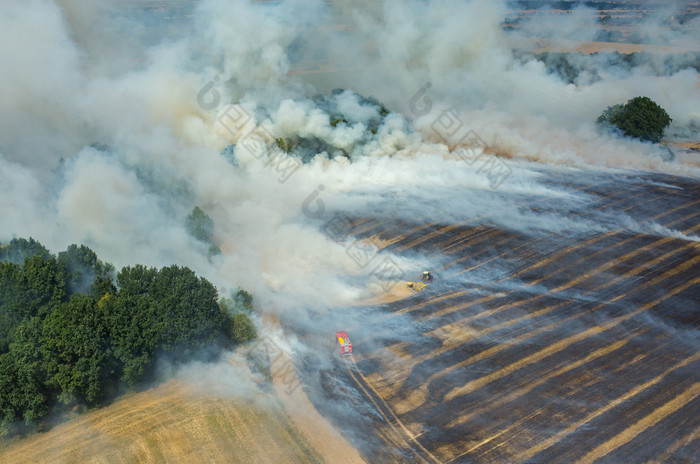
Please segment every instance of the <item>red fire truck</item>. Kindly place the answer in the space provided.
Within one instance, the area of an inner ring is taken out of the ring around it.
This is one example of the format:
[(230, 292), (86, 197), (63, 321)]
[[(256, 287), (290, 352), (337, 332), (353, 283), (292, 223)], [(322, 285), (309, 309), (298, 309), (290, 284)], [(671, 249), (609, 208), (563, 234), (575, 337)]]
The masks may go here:
[(352, 354), (352, 345), (348, 336), (345, 331), (336, 332), (336, 337), (340, 346), (341, 350), (341, 354), (344, 356), (348, 356)]

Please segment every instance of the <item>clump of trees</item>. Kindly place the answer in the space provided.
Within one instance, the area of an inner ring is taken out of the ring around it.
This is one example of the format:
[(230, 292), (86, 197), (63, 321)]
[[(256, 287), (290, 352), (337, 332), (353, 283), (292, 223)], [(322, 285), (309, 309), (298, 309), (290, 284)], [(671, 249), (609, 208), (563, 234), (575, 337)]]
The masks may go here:
[(233, 311), (219, 302), (216, 287), (187, 267), (171, 266), (159, 269), (138, 265), (125, 267), (118, 272), (109, 264), (101, 262), (89, 247), (73, 245), (56, 257), (35, 240), (15, 239), (0, 248), (0, 437), (32, 429), (56, 406), (72, 407), (76, 405), (96, 406), (103, 403), (125, 386), (133, 386), (153, 375), (155, 359), (161, 355), (181, 360), (212, 344), (227, 344), (229, 339), (242, 343), (256, 336), (249, 316), (252, 306), (252, 295), (240, 290)]
[(665, 128), (669, 126), (672, 120), (664, 109), (648, 97), (639, 96), (632, 99), (623, 105), (619, 104), (608, 107), (598, 118), (596, 121), (598, 125), (617, 128), (623, 135), (657, 143), (661, 141)]
[(231, 315), (231, 321), (229, 327), (229, 335), (232, 340), (237, 343), (244, 343), (254, 339), (257, 335), (255, 328), (249, 317), (253, 309), (253, 298), (251, 294), (241, 288), (230, 298), (221, 298), (220, 303), (221, 309)]

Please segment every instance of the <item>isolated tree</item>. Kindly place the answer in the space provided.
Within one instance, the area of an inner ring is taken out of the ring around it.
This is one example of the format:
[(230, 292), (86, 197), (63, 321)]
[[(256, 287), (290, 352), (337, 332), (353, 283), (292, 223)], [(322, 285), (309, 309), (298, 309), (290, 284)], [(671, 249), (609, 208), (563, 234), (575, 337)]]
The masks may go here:
[(213, 220), (199, 207), (195, 206), (191, 214), (186, 218), (186, 226), (189, 233), (194, 237), (203, 242), (212, 244), (212, 240), (214, 228)]
[(669, 126), (672, 120), (664, 109), (649, 98), (640, 96), (632, 99), (623, 105), (614, 105), (607, 108), (596, 121), (600, 125), (604, 125), (613, 126), (619, 129), (625, 136), (637, 138), (645, 141), (658, 142), (662, 139), (664, 129)]
[(206, 256), (210, 259), (214, 256), (222, 254), (220, 248), (214, 243), (213, 238), (214, 225), (213, 221), (202, 209), (196, 206), (186, 220), (186, 228), (191, 235), (201, 241), (210, 245)]

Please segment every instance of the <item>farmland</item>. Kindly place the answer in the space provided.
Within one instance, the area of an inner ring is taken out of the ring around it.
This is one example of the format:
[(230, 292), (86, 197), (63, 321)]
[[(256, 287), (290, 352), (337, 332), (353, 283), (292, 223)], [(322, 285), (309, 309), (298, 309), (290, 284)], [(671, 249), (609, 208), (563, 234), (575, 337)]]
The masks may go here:
[[(374, 448), (364, 448), (367, 461), (443, 462), (592, 462), (697, 461), (699, 455), (700, 362), (699, 341), (700, 247), (695, 240), (617, 229), (571, 237), (552, 234), (526, 234), (482, 224), (407, 224), (377, 219), (357, 222), (367, 238), (375, 236), (393, 243), (386, 248), (399, 253), (421, 253), (441, 264), (436, 282), (410, 298), (369, 308), (348, 309), (347, 330), (354, 335), (355, 355), (351, 361), (339, 362), (335, 373), (325, 373), (326, 385), (344, 385), (338, 400), (346, 399), (357, 412), (354, 417), (360, 438), (374, 443)], [(552, 177), (551, 182), (596, 198), (595, 207), (569, 212), (570, 217), (600, 219), (602, 215), (629, 216), (638, 227), (651, 223), (692, 236), (700, 229), (699, 183), (688, 179), (665, 176), (618, 175), (577, 182), (568, 176)], [(552, 202), (522, 201), (523, 208), (554, 213), (565, 207)], [(363, 324), (364, 317), (373, 317), (370, 324)], [(343, 371), (342, 380), (332, 378)]]
[(185, 383), (174, 380), (153, 388), (124, 396), (111, 405), (79, 416), (44, 433), (37, 434), (0, 449), (0, 461), (5, 462), (267, 462), (322, 462), (320, 455), (316, 453), (305, 438), (296, 431), (291, 420), (280, 404), (270, 397), (259, 398), (260, 402), (254, 404), (231, 397), (201, 394)]

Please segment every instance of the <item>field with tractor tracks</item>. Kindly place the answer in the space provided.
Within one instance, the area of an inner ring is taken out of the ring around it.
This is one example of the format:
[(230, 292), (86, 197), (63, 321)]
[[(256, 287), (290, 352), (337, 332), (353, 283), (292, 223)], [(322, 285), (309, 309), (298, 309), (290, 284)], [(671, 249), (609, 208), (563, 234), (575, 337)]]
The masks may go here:
[[(573, 64), (581, 55), (646, 53), (668, 61), (698, 51), (697, 37), (674, 29), (698, 17), (700, 2), (683, 2), (682, 16), (667, 18), (674, 32), (668, 42), (638, 31), (638, 23), (666, 5), (664, 2), (587, 2), (597, 35), (582, 41), (540, 32), (538, 22), (570, 17), (574, 2), (547, 13), (536, 1), (509, 2), (507, 16), (493, 23), (503, 41), (478, 50), (473, 62), (465, 56), (463, 35), (444, 41), (457, 63), (434, 62), (454, 73), (456, 83), (464, 77), (477, 76), (475, 88), (455, 88), (455, 101), (496, 101), (497, 115), (479, 133), (501, 138), (513, 146), (533, 143), (521, 154), (491, 150), (516, 173), (499, 188), (488, 188), (478, 163), (465, 166), (464, 181), (437, 157), (427, 162), (420, 152), (396, 156), (397, 164), (382, 163), (397, 153), (363, 158), (348, 164), (348, 176), (327, 175), (310, 162), (288, 185), (325, 188), (327, 209), (351, 219), (351, 236), (380, 250), (377, 256), (396, 258), (401, 270), (387, 293), (346, 306), (321, 307), (330, 291), (362, 294), (375, 283), (353, 265), (332, 260), (346, 253), (317, 229), (323, 221), (303, 216), (294, 191), (273, 188), (255, 179), (247, 189), (246, 164), (228, 177), (218, 163), (224, 145), (210, 150), (213, 156), (160, 159), (129, 155), (159, 144), (148, 137), (105, 154), (105, 172), (113, 170), (112, 157), (126, 152), (124, 173), (161, 173), (166, 177), (134, 181), (140, 189), (117, 182), (115, 192), (135, 192), (133, 201), (111, 215), (138, 225), (132, 236), (157, 249), (164, 240), (150, 222), (135, 221), (139, 197), (162, 187), (164, 192), (139, 217), (170, 218), (170, 194), (191, 182), (201, 187), (186, 200), (212, 205), (213, 221), (237, 246), (220, 243), (228, 280), (233, 268), (267, 283), (258, 287), (275, 294), (299, 282), (281, 310), (263, 314), (258, 343), (271, 334), (289, 342), (278, 359), (280, 371), (244, 370), (245, 380), (256, 385), (246, 392), (200, 390), (194, 383), (173, 379), (143, 391), (129, 393), (102, 408), (77, 415), (44, 431), (0, 444), (0, 463), (700, 463), (700, 181), (697, 178), (602, 168), (599, 172), (591, 165), (670, 169), (679, 174), (700, 164), (692, 94), (688, 108), (674, 109), (686, 116), (689, 135), (668, 142), (677, 151), (676, 162), (614, 157), (620, 145), (608, 139), (586, 146), (586, 132), (574, 134), (582, 121), (573, 117), (559, 128), (556, 115), (576, 112), (578, 97), (591, 89), (591, 104), (604, 102), (596, 113), (628, 97), (617, 98), (618, 88), (636, 83), (620, 80), (573, 84), (543, 78), (551, 74), (542, 61), (532, 60), (525, 74), (514, 58), (527, 53), (571, 53)], [(198, 13), (200, 0), (134, 0), (119, 15), (139, 20), (144, 42), (202, 34), (193, 61), (182, 63), (181, 70), (201, 68), (200, 84), (177, 105), (197, 112), (183, 125), (183, 139), (173, 138), (172, 147), (188, 147), (216, 125), (206, 126), (200, 94), (220, 79), (213, 65), (200, 60), (210, 52), (218, 58), (250, 56), (250, 69), (233, 67), (214, 95), (249, 71), (262, 93), (296, 96), (298, 88), (312, 89), (332, 95), (332, 88), (368, 89), (406, 103), (423, 82), (420, 64), (431, 74), (435, 55), (431, 52), (397, 61), (385, 75), (381, 53), (393, 43), (393, 36), (372, 37), (341, 2), (320, 2), (329, 9), (321, 23), (298, 23), (299, 35), (293, 42), (285, 2), (251, 2), (250, 11), (270, 8), (274, 13), (251, 15), (251, 33), (243, 27), (213, 39), (219, 7)], [(420, 31), (425, 17), (419, 10), (398, 25), (402, 35), (417, 30), (415, 53), (448, 32), (434, 27)], [(688, 86), (670, 74), (649, 76), (642, 86), (684, 103)], [(539, 126), (544, 113), (519, 113), (521, 105), (540, 104), (539, 84), (547, 83), (552, 123)], [(167, 89), (162, 101), (179, 99), (156, 66), (153, 83), (133, 95), (154, 95), (153, 88)], [(140, 76), (151, 58), (145, 55), (110, 98), (122, 100), (122, 90), (140, 86), (131, 76)], [(460, 30), (478, 29), (483, 8), (485, 25), (491, 14), (487, 2), (464, 2), (478, 6)], [(333, 334), (346, 330), (354, 345), (352, 357), (341, 357)], [(427, 269), (436, 279), (420, 291), (408, 289), (406, 281), (415, 281)], [(33, 222), (28, 219), (32, 202), (14, 205), (18, 225)], [(263, 54), (253, 33), (271, 33), (273, 47)], [(82, 200), (95, 192), (58, 198), (77, 198), (71, 213), (81, 220)], [(52, 89), (17, 107), (41, 108)], [(290, 81), (291, 93), (259, 78), (275, 71), (274, 82)], [(133, 113), (111, 104), (87, 115)], [(117, 234), (127, 244), (113, 249), (114, 257), (141, 250)], [(30, 120), (30, 127), (62, 127), (63, 120)], [(325, 50), (325, 35), (353, 47)], [(527, 81), (528, 98), (521, 100), (511, 83)], [(284, 55), (283, 64), (257, 69), (266, 58)], [(431, 76), (436, 106), (442, 70)], [(27, 184), (23, 169), (8, 194)], [(502, 45), (516, 51), (502, 67)], [(187, 235), (178, 224), (167, 230), (173, 238)], [(277, 247), (278, 239), (298, 230), (286, 247)], [(161, 123), (145, 127), (144, 133), (161, 135)], [(261, 100), (258, 108), (272, 114), (282, 113)], [(371, 158), (375, 171), (362, 172), (362, 161)], [(572, 134), (572, 142), (559, 145), (562, 131)], [(525, 162), (547, 152), (542, 164)], [(36, 203), (44, 225), (43, 196)], [(295, 272), (274, 272), (280, 262)], [(85, 218), (86, 231), (101, 221)], [(488, 108), (473, 117), (491, 119)], [(238, 3), (231, 7), (231, 18), (238, 18)], [(113, 243), (111, 228), (101, 244)], [(208, 365), (210, 376), (225, 376)], [(64, 82), (82, 82), (71, 73)], [(161, 100), (145, 100), (160, 109)], [(385, 26), (394, 31), (394, 17)]]
[[(367, 462), (698, 462), (700, 458), (700, 264), (700, 184), (695, 180), (664, 175), (619, 174), (581, 178), (565, 174), (549, 176), (549, 184), (595, 199), (578, 211), (557, 200), (545, 201), (522, 198), (519, 207), (546, 216), (561, 214), (573, 219), (597, 221), (630, 219), (625, 227), (584, 234), (523, 233), (482, 223), (478, 217), (466, 224), (413, 224), (376, 218), (356, 220), (356, 235), (385, 241), (389, 252), (429, 257), (435, 265), (436, 282), (405, 299), (374, 306), (360, 306), (332, 314), (353, 338), (355, 356), (338, 360), (334, 369), (315, 374), (311, 360), (305, 363), (307, 379), (318, 375), (327, 397), (317, 405), (334, 419), (337, 426), (354, 432), (355, 443), (371, 443), (360, 448)], [(349, 407), (340, 409), (327, 399), (345, 403)]]
[[(495, 226), (479, 216), (464, 224), (410, 223), (387, 216), (354, 220), (354, 235), (377, 243), (398, 256), (419, 257), (432, 263), (435, 281), (418, 293), (398, 282), (387, 297), (318, 316), (318, 327), (327, 327), (328, 320), (352, 336), (354, 356), (342, 358), (327, 333), (316, 333), (280, 316), (281, 326), (312, 349), (292, 355), (301, 388), (287, 392), (288, 380), (271, 371), (274, 390), (261, 390), (253, 402), (230, 395), (212, 395), (175, 380), (142, 392), (129, 394), (109, 406), (88, 413), (0, 449), (1, 462), (343, 462), (430, 462), (698, 462), (700, 458), (700, 272), (700, 183), (693, 179), (657, 174), (612, 173), (579, 175), (549, 172), (543, 183), (589, 199), (584, 203), (521, 197), (517, 207), (541, 218), (562, 217), (601, 224), (601, 231), (558, 233)], [(335, 358), (331, 367), (314, 359), (314, 353)], [(425, 269), (405, 270), (408, 281)]]

